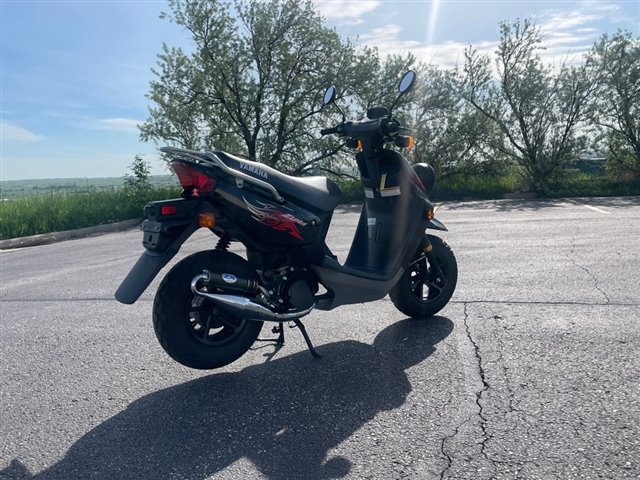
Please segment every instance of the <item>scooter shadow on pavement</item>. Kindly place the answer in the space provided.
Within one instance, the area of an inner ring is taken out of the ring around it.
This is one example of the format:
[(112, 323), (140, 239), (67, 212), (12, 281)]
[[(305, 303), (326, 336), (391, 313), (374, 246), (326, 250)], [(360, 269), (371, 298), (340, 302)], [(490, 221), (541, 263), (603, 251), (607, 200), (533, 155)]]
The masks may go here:
[(403, 405), (412, 387), (404, 370), (425, 360), (436, 350), (435, 346), (453, 331), (453, 322), (443, 316), (425, 320), (407, 319), (390, 325), (377, 335), (373, 346), (355, 341), (343, 341), (318, 347), (324, 359), (317, 361), (306, 351), (246, 368), (239, 372), (214, 374), (149, 394), (131, 403), (127, 409), (99, 425), (79, 439), (58, 463), (33, 476), (17, 459), (0, 473), (0, 479), (119, 479), (139, 478), (205, 479), (242, 458), (248, 458), (264, 476), (271, 479), (318, 479), (343, 477), (351, 471), (352, 461), (343, 457), (326, 458), (328, 451), (348, 438), (377, 414)]

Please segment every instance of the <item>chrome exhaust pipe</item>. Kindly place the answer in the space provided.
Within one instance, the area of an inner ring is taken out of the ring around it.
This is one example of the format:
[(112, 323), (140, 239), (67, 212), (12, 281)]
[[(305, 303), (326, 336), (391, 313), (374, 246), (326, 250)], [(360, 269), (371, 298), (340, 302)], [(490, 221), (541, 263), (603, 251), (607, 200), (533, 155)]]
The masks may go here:
[(314, 309), (315, 304), (306, 309), (291, 312), (281, 313), (275, 312), (268, 308), (248, 298), (242, 296), (223, 294), (217, 294), (198, 291), (197, 286), (198, 282), (202, 280), (207, 280), (209, 277), (208, 272), (197, 276), (191, 281), (191, 289), (194, 294), (208, 299), (220, 306), (224, 310), (239, 317), (249, 320), (279, 322), (284, 322), (296, 320), (310, 313)]

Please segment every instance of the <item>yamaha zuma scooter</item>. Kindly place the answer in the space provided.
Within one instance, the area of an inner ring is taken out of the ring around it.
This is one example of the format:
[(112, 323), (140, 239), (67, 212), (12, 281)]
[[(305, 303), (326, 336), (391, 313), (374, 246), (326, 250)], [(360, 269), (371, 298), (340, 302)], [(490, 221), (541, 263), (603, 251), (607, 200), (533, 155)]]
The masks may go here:
[[(182, 198), (148, 203), (144, 208), (143, 245), (146, 249), (115, 294), (117, 300), (128, 305), (135, 302), (162, 268), (175, 256), (181, 246), (199, 227), (209, 228), (219, 239), (214, 249), (195, 253), (178, 262), (161, 282), (153, 304), (153, 324), (160, 344), (173, 359), (191, 368), (210, 369), (227, 365), (242, 356), (256, 341), (264, 322), (274, 322), (275, 343), (284, 344), (284, 323), (291, 322), (299, 328), (313, 356), (318, 356), (300, 319), (314, 310), (331, 310), (341, 305), (372, 302), (389, 294), (394, 305), (407, 316), (421, 318), (432, 316), (446, 305), (453, 293), (457, 282), (457, 265), (453, 252), (441, 238), (425, 234), (425, 229), (448, 230), (434, 218), (434, 208), (428, 196), (435, 180), (433, 169), (427, 163), (410, 166), (400, 153), (384, 147), (388, 143), (407, 148), (412, 139), (399, 133), (403, 128), (385, 107), (372, 107), (365, 120), (344, 122), (320, 132), (344, 137), (348, 146), (359, 149), (356, 158), (366, 198), (346, 263), (341, 265), (325, 243), (332, 215), (342, 196), (338, 185), (324, 176), (294, 178), (260, 163), (245, 160), (221, 151), (203, 152), (167, 147), (160, 149), (172, 158), (172, 166), (183, 188)], [(396, 103), (415, 84), (415, 72), (409, 71), (402, 78)], [(247, 260), (227, 250), (232, 241), (243, 243)], [(336, 89), (332, 86), (325, 92), (324, 105), (332, 104)]]

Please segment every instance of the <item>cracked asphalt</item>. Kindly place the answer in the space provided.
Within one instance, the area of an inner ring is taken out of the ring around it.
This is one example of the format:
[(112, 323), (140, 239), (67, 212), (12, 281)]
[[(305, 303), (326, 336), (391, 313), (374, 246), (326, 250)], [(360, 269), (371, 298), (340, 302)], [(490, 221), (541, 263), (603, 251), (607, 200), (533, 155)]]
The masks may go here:
[[(270, 342), (260, 342), (235, 364), (212, 372), (188, 370), (169, 359), (157, 343), (149, 319), (157, 280), (134, 306), (120, 305), (111, 298), (119, 283), (141, 252), (140, 233), (132, 231), (0, 253), (0, 479), (303, 479), (348, 478), (395, 479), (640, 479), (640, 198), (589, 198), (569, 200), (491, 201), (441, 204), (436, 215), (451, 231), (441, 234), (457, 255), (460, 272), (457, 290), (451, 303), (436, 318), (418, 321), (405, 318), (388, 299), (309, 315), (304, 322), (323, 359), (312, 359), (298, 330), (287, 330), (285, 347), (277, 351)], [(336, 213), (328, 242), (335, 253), (344, 261), (357, 220), (357, 207), (345, 207)], [(180, 257), (211, 246), (211, 236), (202, 230), (182, 248)], [(265, 327), (261, 336), (273, 336)]]

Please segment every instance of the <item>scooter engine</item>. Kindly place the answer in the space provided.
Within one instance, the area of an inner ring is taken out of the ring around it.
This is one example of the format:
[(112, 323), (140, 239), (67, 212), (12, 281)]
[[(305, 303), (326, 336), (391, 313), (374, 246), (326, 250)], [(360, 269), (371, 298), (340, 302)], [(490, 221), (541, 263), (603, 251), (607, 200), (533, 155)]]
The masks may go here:
[(317, 283), (308, 272), (301, 272), (299, 273), (291, 273), (288, 278), (282, 289), (284, 294), (282, 297), (287, 299), (291, 306), (297, 309), (306, 309), (312, 306), (314, 302), (314, 296), (318, 289), (318, 285)]

